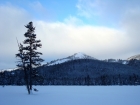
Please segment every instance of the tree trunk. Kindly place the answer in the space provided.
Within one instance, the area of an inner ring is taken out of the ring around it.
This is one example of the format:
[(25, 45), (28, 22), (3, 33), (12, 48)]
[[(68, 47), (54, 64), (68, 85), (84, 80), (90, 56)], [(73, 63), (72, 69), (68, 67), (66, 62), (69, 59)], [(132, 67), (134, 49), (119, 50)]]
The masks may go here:
[(30, 42), (30, 55), (31, 53), (30, 58), (30, 75), (29, 73), (30, 77), (30, 91), (32, 91), (32, 42)]
[(29, 95), (30, 93), (29, 83), (27, 71), (25, 67), (24, 68), (25, 78), (26, 86), (28, 93)]

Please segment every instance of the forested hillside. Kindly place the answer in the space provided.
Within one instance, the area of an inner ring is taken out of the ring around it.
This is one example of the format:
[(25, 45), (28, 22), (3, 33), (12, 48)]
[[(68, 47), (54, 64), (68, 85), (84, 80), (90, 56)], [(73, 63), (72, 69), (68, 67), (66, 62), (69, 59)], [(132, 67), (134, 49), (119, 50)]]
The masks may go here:
[[(101, 61), (92, 59), (76, 59), (78, 60), (74, 60), (70, 61), (60, 64), (50, 66), (44, 65), (37, 68), (35, 68), (37, 73), (37, 75), (33, 78), (35, 78), (33, 82), (34, 85), (139, 85), (140, 83), (140, 71), (139, 66), (140, 62), (137, 60), (132, 60), (126, 65), (118, 63), (114, 63)], [(0, 85), (24, 85), (25, 83), (24, 78), (24, 74), (23, 70), (15, 70), (13, 71), (5, 71), (0, 73)]]

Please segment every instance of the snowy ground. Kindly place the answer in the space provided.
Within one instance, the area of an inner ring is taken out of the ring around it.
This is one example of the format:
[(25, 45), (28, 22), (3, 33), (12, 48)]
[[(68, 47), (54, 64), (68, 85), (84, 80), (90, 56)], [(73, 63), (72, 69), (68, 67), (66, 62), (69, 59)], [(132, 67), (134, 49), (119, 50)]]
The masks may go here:
[(0, 105), (140, 105), (140, 86), (36, 86), (37, 89), (39, 89), (39, 92), (35, 92), (31, 95), (28, 95), (25, 87), (23, 86), (5, 86), (4, 89), (1, 85), (0, 90)]

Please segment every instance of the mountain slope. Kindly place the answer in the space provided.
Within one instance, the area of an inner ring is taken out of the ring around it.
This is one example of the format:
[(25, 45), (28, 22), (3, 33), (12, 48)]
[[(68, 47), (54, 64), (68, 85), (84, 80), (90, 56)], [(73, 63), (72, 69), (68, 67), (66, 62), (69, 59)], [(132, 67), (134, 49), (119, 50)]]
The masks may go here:
[[(38, 73), (38, 74), (35, 80), (34, 78), (33, 84), (36, 85), (137, 85), (139, 84), (140, 86), (140, 72), (139, 67), (136, 66), (126, 65), (120, 63), (106, 62), (98, 60), (92, 59), (83, 59), (83, 56), (82, 59), (77, 59), (66, 62), (60, 64), (49, 66), (41, 66), (37, 68), (36, 69)], [(22, 70), (15, 70), (13, 71), (9, 71), (1, 72), (0, 75), (0, 85), (4, 85), (2, 84), (9, 85), (23, 85), (25, 84), (24, 77), (24, 71)], [(73, 56), (72, 56), (73, 58), (75, 57)], [(78, 57), (80, 56), (75, 56)]]
[(15, 68), (13, 69), (1, 69), (0, 72), (9, 71), (19, 70), (18, 69), (20, 68)]
[(140, 79), (140, 69), (134, 66), (126, 65), (118, 63), (104, 62), (104, 61), (89, 59), (76, 59), (78, 60), (74, 60), (60, 64), (49, 66), (39, 67), (38, 70), (46, 79), (44, 82), (44, 84), (50, 85), (48, 84), (55, 85), (83, 85), (87, 84), (94, 85), (119, 85), (117, 84), (126, 85), (130, 85), (139, 84), (140, 82), (138, 82)]

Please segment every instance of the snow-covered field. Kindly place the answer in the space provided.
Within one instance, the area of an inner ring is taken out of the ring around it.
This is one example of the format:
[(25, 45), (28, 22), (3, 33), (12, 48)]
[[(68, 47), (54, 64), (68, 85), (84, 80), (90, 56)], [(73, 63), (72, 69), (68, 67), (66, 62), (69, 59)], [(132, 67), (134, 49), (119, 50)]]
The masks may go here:
[(34, 88), (36, 88), (40, 91), (38, 92), (33, 92), (33, 94), (32, 95), (28, 95), (25, 87), (23, 86), (8, 86), (2, 87), (1, 85), (0, 90), (0, 105), (140, 105), (140, 86), (37, 86)]

